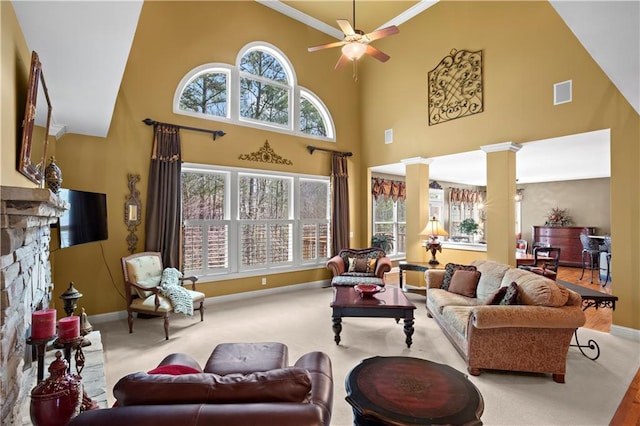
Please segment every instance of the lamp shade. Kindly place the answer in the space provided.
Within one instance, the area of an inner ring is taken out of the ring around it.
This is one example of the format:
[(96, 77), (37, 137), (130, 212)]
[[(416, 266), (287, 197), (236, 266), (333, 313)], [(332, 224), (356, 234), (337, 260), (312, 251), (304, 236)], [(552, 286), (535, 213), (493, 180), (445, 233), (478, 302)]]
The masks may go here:
[(361, 58), (364, 54), (366, 50), (366, 45), (359, 42), (351, 42), (346, 44), (342, 48), (342, 53), (346, 56), (351, 60), (357, 60)]
[(419, 234), (421, 236), (437, 237), (440, 236), (448, 236), (448, 234), (439, 221), (434, 217), (430, 219), (425, 227)]

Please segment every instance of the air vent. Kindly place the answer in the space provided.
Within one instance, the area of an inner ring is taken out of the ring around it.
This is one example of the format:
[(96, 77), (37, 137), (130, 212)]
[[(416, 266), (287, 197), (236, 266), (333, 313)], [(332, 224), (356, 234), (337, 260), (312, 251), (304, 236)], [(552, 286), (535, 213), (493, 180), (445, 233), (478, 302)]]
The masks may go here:
[(557, 105), (570, 102), (572, 101), (572, 80), (568, 80), (566, 81), (554, 84), (554, 105)]
[(385, 144), (389, 144), (393, 143), (393, 129), (389, 129), (385, 130)]

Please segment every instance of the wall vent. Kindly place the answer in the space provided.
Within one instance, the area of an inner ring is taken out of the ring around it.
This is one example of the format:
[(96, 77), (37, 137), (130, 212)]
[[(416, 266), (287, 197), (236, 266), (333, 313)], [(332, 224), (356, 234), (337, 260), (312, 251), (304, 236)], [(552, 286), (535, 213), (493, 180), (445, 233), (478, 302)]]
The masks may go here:
[(385, 144), (389, 144), (393, 143), (393, 129), (386, 129), (385, 132), (384, 138)]
[(554, 84), (554, 105), (560, 105), (558, 104), (568, 103), (572, 101), (572, 80), (568, 80), (566, 81)]

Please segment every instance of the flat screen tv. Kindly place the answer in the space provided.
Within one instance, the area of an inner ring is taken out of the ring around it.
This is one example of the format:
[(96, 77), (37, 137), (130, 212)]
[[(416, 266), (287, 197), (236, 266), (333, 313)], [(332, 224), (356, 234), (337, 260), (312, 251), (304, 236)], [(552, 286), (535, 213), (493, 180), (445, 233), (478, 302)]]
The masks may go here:
[(66, 189), (60, 189), (58, 196), (69, 204), (69, 208), (59, 220), (58, 228), (59, 232), (60, 248), (64, 248), (86, 243), (108, 239), (107, 216), (106, 194)]

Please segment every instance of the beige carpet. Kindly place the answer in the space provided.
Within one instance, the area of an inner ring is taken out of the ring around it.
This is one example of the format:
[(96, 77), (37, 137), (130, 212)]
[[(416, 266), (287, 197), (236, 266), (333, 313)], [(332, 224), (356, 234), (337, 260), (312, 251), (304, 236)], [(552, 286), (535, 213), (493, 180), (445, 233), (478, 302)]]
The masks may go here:
[[(334, 379), (334, 404), (332, 425), (345, 426), (352, 424), (352, 412), (345, 400), (344, 380), (348, 372), (363, 359), (376, 355), (416, 357), (447, 364), (466, 373), (463, 361), (432, 319), (427, 318), (423, 295), (407, 294), (417, 307), (413, 344), (410, 349), (406, 348), (402, 326), (391, 319), (349, 318), (343, 319), (342, 341), (339, 346), (334, 343), (329, 304), (332, 297), (332, 289), (308, 285), (284, 291), (256, 292), (243, 296), (233, 296), (209, 299), (206, 303), (205, 322), (199, 322), (199, 316), (172, 315), (170, 341), (165, 341), (161, 319), (135, 319), (133, 334), (128, 334), (126, 319), (93, 324), (102, 332), (109, 404), (113, 404), (112, 388), (118, 379), (128, 373), (152, 369), (166, 355), (173, 352), (186, 352), (203, 364), (216, 344), (224, 342), (276, 341), (285, 343), (289, 349), (290, 364), (306, 352), (317, 350), (325, 352), (332, 358)], [(485, 408), (482, 418), (485, 425), (607, 425), (614, 413), (640, 364), (640, 343), (588, 329), (579, 329), (579, 335), (582, 342), (592, 338), (600, 344), (601, 354), (597, 361), (588, 360), (575, 348), (569, 348), (566, 384), (557, 384), (547, 375), (488, 372), (469, 377), (483, 395)]]

